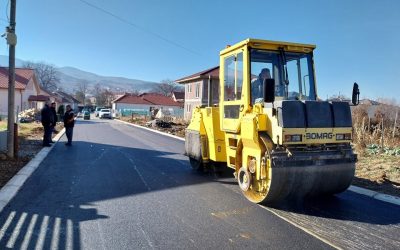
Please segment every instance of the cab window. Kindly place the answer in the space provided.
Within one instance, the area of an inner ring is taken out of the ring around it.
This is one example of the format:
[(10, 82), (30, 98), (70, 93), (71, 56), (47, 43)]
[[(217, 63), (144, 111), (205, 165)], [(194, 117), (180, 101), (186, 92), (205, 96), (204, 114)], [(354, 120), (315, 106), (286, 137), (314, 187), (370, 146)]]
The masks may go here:
[(239, 100), (241, 99), (243, 82), (243, 53), (238, 53), (237, 55), (233, 55), (225, 58), (224, 63), (224, 101), (228, 101)]

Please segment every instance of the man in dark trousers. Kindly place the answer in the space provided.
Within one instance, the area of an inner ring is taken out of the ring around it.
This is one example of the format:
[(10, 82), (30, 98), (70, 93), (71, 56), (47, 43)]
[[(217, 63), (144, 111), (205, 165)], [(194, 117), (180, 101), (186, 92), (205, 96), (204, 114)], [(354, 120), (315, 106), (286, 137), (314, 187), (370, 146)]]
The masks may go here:
[(73, 110), (72, 110), (70, 105), (67, 105), (66, 107), (66, 111), (63, 118), (65, 130), (66, 130), (66, 134), (68, 141), (65, 145), (68, 146), (72, 146), (72, 141), (74, 122), (74, 115)]
[[(58, 120), (57, 115), (56, 108), (56, 104), (54, 101), (52, 104), (51, 102), (51, 107), (50, 107), (54, 122), (51, 129), (52, 133), (54, 132), (55, 134), (57, 131), (55, 129), (56, 124)], [(50, 137), (50, 142), (53, 143), (52, 139)]]
[(46, 147), (52, 146), (50, 144), (52, 132), (52, 127), (54, 123), (54, 118), (52, 114), (51, 110), (48, 104), (48, 102), (47, 101), (41, 111), (41, 122), (44, 128), (43, 142), (43, 146)]

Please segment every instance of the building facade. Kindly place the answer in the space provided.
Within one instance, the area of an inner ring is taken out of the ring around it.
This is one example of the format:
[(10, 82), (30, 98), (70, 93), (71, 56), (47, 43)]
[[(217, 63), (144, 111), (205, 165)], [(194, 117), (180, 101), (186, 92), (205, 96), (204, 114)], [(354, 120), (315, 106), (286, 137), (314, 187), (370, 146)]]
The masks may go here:
[(211, 105), (218, 105), (219, 101), (219, 66), (217, 66), (194, 74), (174, 81), (185, 86), (184, 114), (185, 120), (190, 120), (192, 116), (193, 109), (197, 106), (208, 106), (208, 86), (211, 85), (211, 92), (210, 92), (212, 96)]
[[(15, 71), (15, 95), (14, 100), (15, 108), (15, 112), (19, 112), (28, 109), (32, 108), (36, 108), (38, 101), (33, 97), (40, 95), (40, 88), (39, 83), (35, 75), (34, 70), (30, 69), (18, 68)], [(0, 116), (7, 116), (8, 110), (8, 68), (4, 67), (0, 67)]]

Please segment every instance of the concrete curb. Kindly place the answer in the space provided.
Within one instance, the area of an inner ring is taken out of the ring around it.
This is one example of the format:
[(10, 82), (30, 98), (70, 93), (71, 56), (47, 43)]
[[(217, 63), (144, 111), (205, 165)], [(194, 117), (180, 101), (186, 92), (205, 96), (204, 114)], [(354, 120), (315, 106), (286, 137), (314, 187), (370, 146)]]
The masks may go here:
[[(385, 202), (400, 206), (400, 197), (397, 197), (381, 193), (367, 189), (351, 185), (348, 189), (350, 191), (376, 199)], [(186, 139), (179, 137), (163, 132), (149, 128), (134, 124), (116, 119), (115, 120), (120, 122), (126, 124), (139, 128), (140, 128), (156, 133), (166, 136), (170, 137), (183, 141)]]
[(56, 142), (50, 147), (46, 147), (41, 149), (34, 158), (30, 161), (11, 179), (7, 183), (0, 191), (0, 213), (3, 209), (9, 202), (18, 192), (25, 182), (34, 172), (49, 153), (65, 132), (64, 128), (52, 139)]
[(381, 193), (367, 189), (351, 185), (348, 189), (349, 190), (353, 192), (367, 196), (378, 200), (400, 206), (400, 197), (393, 196)]

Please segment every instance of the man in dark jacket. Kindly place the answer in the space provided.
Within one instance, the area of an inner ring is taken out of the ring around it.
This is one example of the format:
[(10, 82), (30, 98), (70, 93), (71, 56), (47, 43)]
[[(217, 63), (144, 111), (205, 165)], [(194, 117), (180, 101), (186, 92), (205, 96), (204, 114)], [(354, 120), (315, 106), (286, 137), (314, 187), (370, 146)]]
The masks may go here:
[[(51, 107), (50, 107), (54, 122), (51, 129), (52, 133), (54, 132), (55, 134), (57, 131), (55, 129), (56, 124), (58, 120), (57, 115), (56, 108), (56, 104), (54, 101), (52, 104), (51, 102)], [(50, 142), (53, 143), (52, 139), (50, 137)]]
[(74, 115), (73, 110), (72, 110), (70, 105), (67, 105), (66, 107), (66, 111), (63, 118), (65, 130), (66, 130), (66, 134), (68, 141), (65, 145), (67, 146), (71, 146), (72, 145), (72, 141), (74, 122)]
[(47, 147), (51, 146), (50, 144), (52, 131), (52, 127), (54, 123), (54, 118), (52, 114), (51, 110), (47, 102), (46, 102), (44, 107), (42, 108), (41, 113), (41, 122), (43, 126), (44, 130), (43, 141), (43, 146)]

